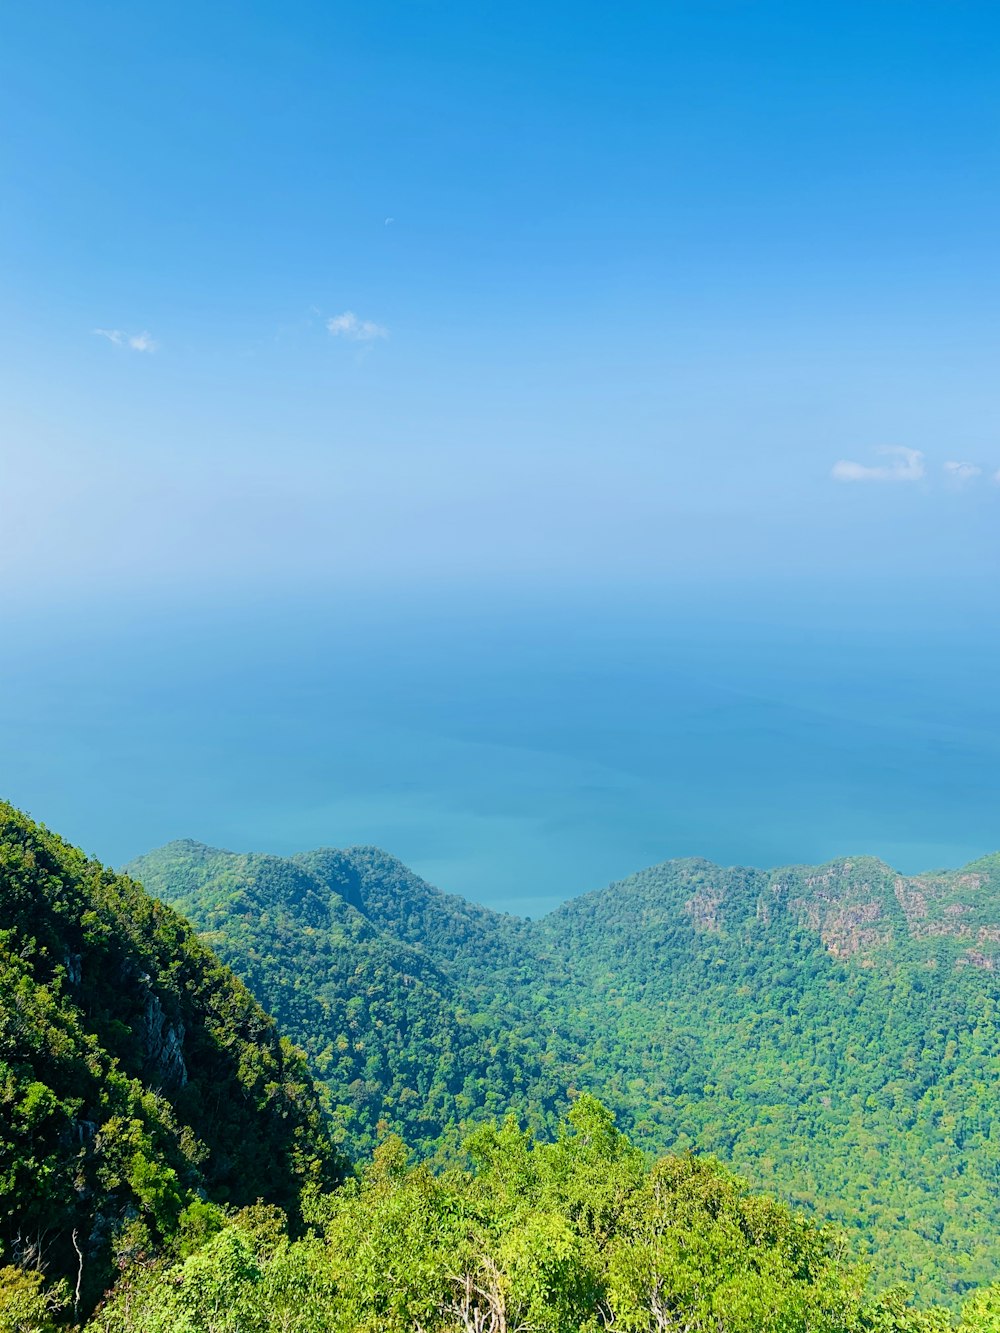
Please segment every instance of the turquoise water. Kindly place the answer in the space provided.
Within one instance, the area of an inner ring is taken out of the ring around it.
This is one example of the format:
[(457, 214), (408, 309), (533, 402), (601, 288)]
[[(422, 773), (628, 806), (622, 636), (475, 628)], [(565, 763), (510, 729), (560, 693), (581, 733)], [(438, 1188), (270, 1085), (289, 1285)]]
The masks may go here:
[(0, 668), (0, 791), (103, 859), (118, 863), (171, 838), (190, 837), (232, 848), (288, 852), (322, 844), (379, 843), (443, 888), (526, 915), (670, 856), (697, 854), (719, 861), (767, 865), (876, 853), (905, 871), (960, 864), (1000, 845), (1000, 617), (990, 588), (815, 588), (790, 584), (776, 589), (605, 590), (519, 597), (483, 588), (447, 594), (269, 597), (256, 606), (181, 602), (7, 608)]

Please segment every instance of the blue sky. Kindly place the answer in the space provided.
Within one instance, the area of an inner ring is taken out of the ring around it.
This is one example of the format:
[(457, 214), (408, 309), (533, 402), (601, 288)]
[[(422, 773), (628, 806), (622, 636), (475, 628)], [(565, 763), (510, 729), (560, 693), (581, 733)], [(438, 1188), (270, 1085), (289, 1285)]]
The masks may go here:
[(965, 861), (997, 846), (1000, 455), (1000, 8), (951, 0), (848, 3), (339, 3), (31, 3), (0, 8), (0, 574), (0, 784), (5, 795), (115, 864), (173, 837), (285, 852), (311, 845), (377, 841), (447, 888), (527, 912), (674, 854), (768, 864), (874, 851), (907, 870)]
[(265, 585), (393, 586), (415, 579), (491, 578), (519, 584), (777, 577), (787, 572), (838, 579), (986, 576), (996, 566), (1000, 455), (997, 391), (1000, 203), (1000, 16), (990, 3), (397, 4), (126, 5), (36, 2), (0, 15), (0, 243), (2, 247), (0, 556), (15, 589), (99, 600), (119, 590), (252, 589)]

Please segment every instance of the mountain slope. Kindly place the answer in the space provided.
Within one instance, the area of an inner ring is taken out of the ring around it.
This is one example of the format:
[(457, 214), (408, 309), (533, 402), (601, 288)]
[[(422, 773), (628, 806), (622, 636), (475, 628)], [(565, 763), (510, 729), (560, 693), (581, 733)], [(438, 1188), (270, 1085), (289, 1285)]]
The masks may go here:
[(444, 1142), (457, 1146), (464, 1122), (514, 1109), (536, 1128), (551, 1128), (565, 1101), (566, 1081), (543, 1036), (495, 982), (498, 967), (516, 968), (521, 924), (432, 889), (395, 860), (369, 847), (342, 852), (328, 849), (288, 859), (229, 853), (179, 841), (135, 861), (129, 871), (189, 918), (310, 1056), (314, 1072), (328, 1086), (345, 1145), (355, 1156), (375, 1146), (383, 1123), (404, 1132), (409, 1142), (429, 1154)]
[(1000, 882), (997, 857), (949, 874), (905, 878), (868, 857), (812, 869), (726, 870), (701, 861), (671, 862), (565, 905), (534, 928), (534, 937), (562, 978), (561, 993), (579, 1019), (599, 1033), (589, 1075), (614, 1104), (630, 1104), (632, 1129), (647, 1146), (674, 1143), (726, 1156), (754, 1181), (853, 1227), (879, 1265), (926, 1290), (951, 1294), (995, 1277), (1000, 1261), (998, 1089), (1000, 1035), (996, 965), (1000, 955)]
[(133, 881), (104, 868), (6, 804), (0, 804), (0, 1243), (5, 1261), (44, 1265), (50, 1277), (82, 1274), (82, 1307), (97, 1299), (120, 1260), (157, 1244), (175, 1228), (182, 1208), (199, 1194), (243, 1205), (261, 1197), (293, 1210), (304, 1182), (331, 1183), (342, 1169), (321, 1118), (318, 1096), (300, 1057), (245, 988), (171, 909), (152, 899)]
[(669, 862), (572, 901), (540, 921), (522, 923), (439, 893), (383, 853), (370, 849), (310, 853), (292, 858), (241, 858), (177, 843), (134, 866), (151, 889), (184, 910), (304, 1046), (348, 1116), (348, 1140), (366, 1147), (380, 1118), (427, 1150), (439, 1132), (453, 1143), (460, 1122), (511, 1107), (537, 1124), (549, 1123), (564, 1091), (591, 1090), (612, 1106), (643, 1148), (717, 1152), (755, 1183), (853, 1228), (857, 1248), (877, 1261), (880, 1272), (912, 1282), (924, 1296), (952, 1299), (1000, 1272), (1000, 1165), (998, 967), (1000, 960), (1000, 857), (957, 871), (905, 878), (871, 857), (772, 871), (718, 867), (701, 860)]

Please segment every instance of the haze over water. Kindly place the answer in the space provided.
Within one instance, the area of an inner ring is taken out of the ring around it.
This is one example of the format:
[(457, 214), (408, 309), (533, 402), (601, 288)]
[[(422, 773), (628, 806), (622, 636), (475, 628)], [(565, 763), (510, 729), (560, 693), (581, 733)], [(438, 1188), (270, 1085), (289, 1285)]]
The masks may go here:
[(568, 897), (668, 857), (687, 855), (762, 866), (874, 852), (906, 872), (958, 864), (1000, 846), (995, 774), (1000, 766), (1000, 708), (994, 687), (1000, 647), (995, 601), (986, 589), (922, 588), (907, 599), (786, 583), (785, 587), (574, 592), (518, 599), (485, 587), (435, 598), (318, 595), (252, 604), (165, 604), (155, 611), (124, 604), (102, 616), (22, 611), (13, 619), (0, 681), (0, 758), (8, 789), (23, 805), (106, 860), (119, 863), (164, 841), (184, 836), (231, 848), (286, 853), (319, 845), (377, 842), (442, 887), (503, 909), (534, 916)]

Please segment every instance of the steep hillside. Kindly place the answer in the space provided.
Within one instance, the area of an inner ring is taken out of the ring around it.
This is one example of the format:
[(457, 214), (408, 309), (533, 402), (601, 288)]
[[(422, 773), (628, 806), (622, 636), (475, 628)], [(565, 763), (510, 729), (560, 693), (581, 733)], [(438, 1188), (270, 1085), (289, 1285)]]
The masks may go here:
[(532, 928), (538, 946), (560, 978), (559, 1001), (596, 1034), (587, 1081), (628, 1112), (633, 1131), (649, 1147), (672, 1143), (724, 1155), (754, 1181), (849, 1225), (878, 1265), (920, 1287), (947, 1295), (995, 1277), (1000, 1265), (999, 1130), (1000, 1031), (996, 963), (1000, 953), (1000, 862), (994, 857), (958, 872), (906, 878), (868, 857), (811, 869), (727, 870), (700, 861), (670, 862), (571, 902)]
[(324, 850), (288, 859), (228, 853), (180, 841), (136, 861), (129, 870), (190, 919), (309, 1055), (315, 1072), (328, 1088), (343, 1142), (353, 1156), (372, 1149), (384, 1124), (400, 1131), (426, 1155), (446, 1143), (457, 1147), (464, 1122), (513, 1109), (536, 1128), (551, 1127), (557, 1110), (565, 1105), (566, 1073), (551, 1047), (562, 1053), (568, 1043), (538, 1029), (496, 979), (535, 962), (519, 940), (522, 924), (432, 889), (396, 860), (374, 849)]
[(327, 889), (354, 904), (370, 923), (390, 938), (418, 948), (463, 983), (463, 988), (491, 1001), (514, 998), (511, 991), (496, 987), (497, 974), (519, 976), (528, 981), (538, 964), (525, 922), (506, 914), (500, 914), (429, 885), (397, 859), (374, 847), (356, 847), (343, 851), (324, 849), (294, 856), (292, 862), (309, 870)]
[(1000, 1273), (1000, 1082), (997, 961), (1000, 956), (1000, 857), (957, 871), (905, 878), (870, 857), (768, 872), (695, 860), (670, 862), (568, 903), (539, 922), (518, 922), (437, 892), (391, 858), (371, 849), (311, 853), (289, 859), (232, 856), (177, 843), (134, 867), (152, 890), (183, 909), (305, 1047), (342, 1108), (351, 1146), (367, 1146), (380, 1118), (426, 1150), (455, 1141), (460, 1123), (511, 1107), (536, 1124), (549, 1124), (564, 1094), (592, 1090), (614, 1108), (640, 1145), (652, 1151), (688, 1147), (726, 1157), (754, 1183), (847, 1226), (881, 1272), (951, 1301)]
[(171, 909), (149, 897), (138, 884), (99, 865), (4, 803), (0, 806), (0, 1261), (43, 1266), (50, 1277), (81, 1277), (80, 1307), (92, 1304), (128, 1256), (149, 1250), (175, 1230), (183, 1208), (201, 1195), (242, 1205), (263, 1197), (296, 1213), (299, 1188), (308, 1181), (329, 1185), (342, 1169), (321, 1118), (318, 1095), (299, 1056), (248, 991)]

